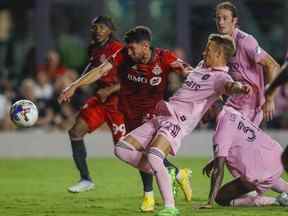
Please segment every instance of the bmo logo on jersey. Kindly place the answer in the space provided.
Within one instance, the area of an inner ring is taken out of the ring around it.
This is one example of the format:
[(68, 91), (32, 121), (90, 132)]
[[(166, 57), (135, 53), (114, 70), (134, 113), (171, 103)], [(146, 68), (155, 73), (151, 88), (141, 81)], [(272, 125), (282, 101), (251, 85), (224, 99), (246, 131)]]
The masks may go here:
[(128, 79), (129, 80), (137, 83), (148, 84), (148, 83), (152, 86), (156, 86), (160, 84), (162, 80), (162, 78), (157, 76), (158, 77), (153, 77), (149, 80), (145, 77), (141, 76), (137, 76), (130, 74), (129, 73), (127, 77)]
[(148, 83), (148, 79), (142, 76), (137, 76), (129, 74), (128, 73), (127, 79), (128, 77), (128, 80), (138, 83), (143, 83), (144, 84)]

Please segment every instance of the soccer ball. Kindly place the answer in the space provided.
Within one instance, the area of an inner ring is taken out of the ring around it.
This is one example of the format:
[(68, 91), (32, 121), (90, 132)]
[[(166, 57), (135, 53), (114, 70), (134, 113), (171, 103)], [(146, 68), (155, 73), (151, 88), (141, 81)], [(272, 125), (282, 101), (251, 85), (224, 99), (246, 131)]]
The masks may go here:
[(10, 117), (13, 123), (18, 127), (29, 127), (34, 125), (38, 118), (38, 110), (34, 103), (28, 100), (19, 100), (12, 105), (10, 109)]

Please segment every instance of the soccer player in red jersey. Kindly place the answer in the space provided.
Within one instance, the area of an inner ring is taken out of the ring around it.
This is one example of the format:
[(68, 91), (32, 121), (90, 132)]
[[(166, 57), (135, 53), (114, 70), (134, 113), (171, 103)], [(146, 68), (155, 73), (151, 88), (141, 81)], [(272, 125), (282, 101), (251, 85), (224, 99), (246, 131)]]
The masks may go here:
[[(168, 82), (168, 74), (171, 72), (177, 72), (183, 76), (186, 76), (190, 68), (181, 60), (177, 58), (175, 54), (168, 50), (159, 48), (153, 48), (151, 45), (152, 35), (149, 28), (141, 26), (137, 26), (126, 33), (125, 37), (126, 47), (113, 55), (100, 66), (90, 71), (81, 77), (66, 88), (59, 97), (59, 101), (69, 101), (69, 99), (80, 86), (87, 85), (99, 79), (106, 74), (113, 68), (117, 68), (120, 80), (121, 87), (119, 92), (120, 100), (120, 109), (125, 117), (125, 124), (128, 132), (141, 125), (145, 119), (153, 118), (155, 105), (163, 98)], [(145, 211), (154, 211), (154, 198), (152, 190), (152, 176), (145, 173), (141, 173), (142, 179), (144, 183), (144, 200), (140, 210)], [(183, 190), (187, 200), (191, 200), (192, 192), (189, 182), (190, 170), (186, 169), (179, 170), (166, 160), (164, 160), (165, 166), (173, 166), (176, 173), (175, 177)], [(145, 185), (145, 182), (151, 182)], [(146, 187), (148, 184), (150, 188)]]
[[(86, 150), (83, 138), (86, 134), (94, 131), (105, 122), (107, 123), (111, 130), (114, 142), (116, 143), (121, 136), (125, 135), (125, 129), (124, 118), (120, 111), (118, 111), (118, 97), (117, 93), (120, 89), (120, 85), (118, 79), (116, 69), (111, 69), (109, 73), (98, 80), (97, 84), (99, 88), (94, 97), (88, 98), (84, 105), (81, 109), (72, 128), (69, 131), (69, 136), (72, 148), (73, 156), (74, 161), (80, 173), (81, 180), (76, 184), (68, 188), (68, 191), (76, 193), (89, 190), (93, 188), (94, 184), (89, 174), (88, 166), (86, 160)], [(89, 56), (89, 63), (83, 73), (85, 74), (88, 71), (100, 65), (109, 57), (114, 53), (122, 49), (123, 44), (114, 37), (113, 33), (115, 29), (112, 20), (108, 17), (100, 16), (92, 20), (91, 27), (91, 40), (88, 52)]]

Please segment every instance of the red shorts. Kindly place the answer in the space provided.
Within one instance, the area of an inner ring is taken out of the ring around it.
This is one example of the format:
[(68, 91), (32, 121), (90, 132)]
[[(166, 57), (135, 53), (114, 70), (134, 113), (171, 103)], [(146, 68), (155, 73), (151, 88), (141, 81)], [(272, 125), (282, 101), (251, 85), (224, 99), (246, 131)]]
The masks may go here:
[(97, 97), (92, 97), (87, 100), (84, 105), (81, 109), (79, 114), (82, 119), (86, 122), (89, 128), (89, 132), (91, 133), (104, 123), (106, 122), (108, 125), (112, 133), (114, 143), (115, 143), (122, 137), (126, 134), (126, 130), (124, 121), (124, 117), (122, 113), (121, 112), (117, 110), (117, 105), (114, 106), (110, 104), (109, 106), (106, 105), (98, 101)]

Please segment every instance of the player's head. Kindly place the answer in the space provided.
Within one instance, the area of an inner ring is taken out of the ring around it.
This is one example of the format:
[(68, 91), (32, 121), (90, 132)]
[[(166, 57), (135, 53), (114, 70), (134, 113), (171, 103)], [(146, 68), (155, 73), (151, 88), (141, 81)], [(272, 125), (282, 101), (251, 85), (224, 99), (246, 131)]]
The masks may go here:
[(237, 10), (235, 6), (231, 2), (227, 1), (220, 3), (217, 5), (215, 10), (216, 16), (215, 21), (216, 19), (216, 24), (218, 32), (222, 34), (227, 34), (232, 35), (233, 32), (237, 25), (238, 19), (237, 14)]
[(151, 51), (150, 49), (152, 38), (152, 34), (151, 30), (147, 27), (143, 26), (137, 26), (127, 32), (126, 33), (124, 39), (127, 45), (128, 55), (136, 62), (141, 62), (146, 55)]
[(106, 16), (98, 16), (92, 20), (90, 30), (93, 40), (94, 40), (98, 43), (100, 43), (100, 44), (105, 42), (112, 36), (114, 31), (115, 31), (115, 27), (113, 22), (111, 18)]
[(282, 158), (281, 156), (283, 166), (286, 172), (288, 172), (288, 145), (287, 145), (283, 153), (282, 154)]
[(228, 63), (229, 59), (234, 55), (236, 49), (235, 46), (234, 41), (232, 37), (228, 35), (212, 34), (210, 34), (206, 47), (203, 53), (203, 58), (205, 63), (207, 67), (224, 66)]
[(202, 118), (201, 122), (206, 123), (210, 121), (215, 121), (218, 115), (221, 111), (223, 109), (224, 103), (223, 99), (220, 97), (219, 99), (214, 102), (214, 103), (208, 110)]

